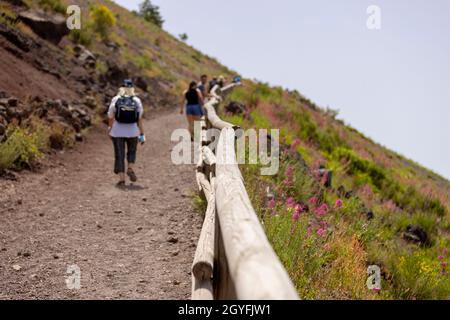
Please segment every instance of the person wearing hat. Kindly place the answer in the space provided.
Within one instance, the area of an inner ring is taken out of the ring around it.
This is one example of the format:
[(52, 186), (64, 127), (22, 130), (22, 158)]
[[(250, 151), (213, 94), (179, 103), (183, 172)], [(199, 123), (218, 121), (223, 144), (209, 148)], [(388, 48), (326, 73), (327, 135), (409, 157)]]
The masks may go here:
[[(141, 100), (136, 96), (134, 86), (132, 80), (127, 79), (119, 89), (118, 95), (113, 98), (109, 107), (108, 114), (109, 123), (108, 132), (113, 142), (115, 158), (114, 165), (114, 173), (119, 175), (118, 187), (125, 187), (125, 171), (129, 178), (131, 182), (137, 182), (137, 177), (134, 171), (134, 165), (136, 161), (138, 141), (142, 144), (145, 142), (145, 138), (142, 117), (144, 112)], [(128, 164), (126, 171), (125, 168), (125, 156)]]
[(209, 86), (208, 93), (212, 93), (211, 92), (217, 84), (220, 88), (222, 87), (226, 84), (225, 83), (226, 80), (224, 76), (220, 75), (219, 77), (215, 77), (209, 82)]

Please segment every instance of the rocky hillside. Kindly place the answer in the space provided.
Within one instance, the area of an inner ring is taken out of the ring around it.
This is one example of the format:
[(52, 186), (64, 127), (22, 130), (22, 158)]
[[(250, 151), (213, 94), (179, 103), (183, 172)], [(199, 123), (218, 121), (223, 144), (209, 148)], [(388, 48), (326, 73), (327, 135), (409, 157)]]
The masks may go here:
[[(307, 299), (425, 299), (450, 298), (450, 253), (450, 183), (445, 179), (396, 153), (377, 144), (336, 118), (336, 111), (319, 107), (298, 92), (246, 80), (243, 86), (228, 97), (223, 115), (230, 121), (247, 128), (280, 128), (282, 143), (281, 171), (277, 176), (260, 177), (258, 165), (243, 166), (246, 184), (256, 210), (260, 213), (270, 241), (286, 267), (301, 296)], [(69, 2), (54, 0), (0, 0), (0, 160), (0, 170), (9, 174), (8, 169), (31, 167), (43, 154), (63, 148), (83, 139), (84, 129), (103, 119), (107, 104), (124, 77), (134, 78), (148, 113), (179, 105), (178, 95), (188, 82), (202, 74), (232, 76), (233, 72), (216, 61), (173, 37), (155, 25), (109, 1), (70, 0), (83, 8), (82, 31), (67, 31), (62, 13)], [(381, 267), (381, 288), (369, 290), (366, 285), (367, 267), (372, 265)]]
[[(159, 28), (109, 1), (70, 1), (70, 4), (78, 4), (82, 9), (82, 30), (69, 32), (66, 26), (65, 8), (67, 4), (62, 1), (31, 1), (12, 0), (0, 2), (0, 84), (0, 141), (6, 142), (8, 134), (14, 138), (0, 146), (0, 150), (9, 156), (0, 158), (0, 169), (18, 169), (31, 166), (41, 155), (54, 149), (61, 149), (83, 139), (83, 131), (93, 123), (103, 120), (107, 105), (124, 78), (133, 78), (138, 88), (138, 92), (148, 112), (178, 106), (180, 91), (193, 79), (197, 79), (202, 72), (229, 75), (229, 71), (215, 61), (174, 38)], [(104, 9), (114, 19), (106, 37), (97, 27), (103, 21), (93, 12)], [(29, 137), (22, 145), (21, 151), (12, 147), (13, 141), (20, 132)], [(39, 135), (35, 134), (37, 127), (47, 130), (39, 130)]]

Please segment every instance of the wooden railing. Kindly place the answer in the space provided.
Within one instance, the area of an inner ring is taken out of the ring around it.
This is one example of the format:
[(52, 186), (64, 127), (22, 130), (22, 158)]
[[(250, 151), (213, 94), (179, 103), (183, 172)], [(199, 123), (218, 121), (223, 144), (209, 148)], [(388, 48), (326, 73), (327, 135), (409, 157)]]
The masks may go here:
[[(217, 85), (211, 92), (211, 96), (205, 105), (207, 116), (201, 119), (201, 142), (198, 149), (199, 157), (196, 173), (196, 178), (199, 189), (203, 194), (207, 202), (207, 207), (201, 232), (192, 267), (192, 300), (231, 299), (250, 300), (283, 299), (289, 300), (298, 299), (296, 291), (287, 273), (272, 248), (253, 208), (244, 185), (242, 176), (237, 163), (235, 151), (236, 126), (222, 120), (217, 116), (216, 109), (222, 100), (221, 96), (241, 83), (233, 83), (220, 89)], [(221, 130), (215, 154), (210, 148), (211, 139), (206, 130), (210, 128)]]

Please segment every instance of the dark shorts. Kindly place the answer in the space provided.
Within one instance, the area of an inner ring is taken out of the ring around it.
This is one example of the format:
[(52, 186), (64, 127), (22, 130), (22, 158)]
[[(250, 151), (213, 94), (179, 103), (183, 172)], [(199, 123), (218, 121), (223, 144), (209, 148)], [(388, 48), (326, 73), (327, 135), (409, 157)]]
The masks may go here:
[(135, 163), (137, 150), (138, 138), (112, 138), (113, 142), (115, 156), (114, 169), (114, 173), (118, 174), (119, 173), (125, 173), (125, 156), (128, 163)]
[(198, 104), (199, 105), (187, 105), (186, 108), (186, 113), (187, 115), (196, 116), (202, 116), (204, 115), (202, 107)]

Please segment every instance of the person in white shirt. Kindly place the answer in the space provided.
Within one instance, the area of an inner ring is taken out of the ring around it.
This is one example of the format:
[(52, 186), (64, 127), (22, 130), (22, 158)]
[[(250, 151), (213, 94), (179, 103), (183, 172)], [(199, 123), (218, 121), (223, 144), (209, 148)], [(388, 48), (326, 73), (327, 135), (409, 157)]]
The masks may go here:
[(118, 94), (112, 100), (108, 111), (109, 125), (108, 132), (113, 142), (115, 158), (114, 167), (114, 173), (119, 175), (118, 187), (125, 187), (125, 155), (128, 163), (126, 172), (132, 182), (137, 182), (137, 177), (134, 171), (134, 165), (136, 161), (137, 151), (137, 146), (139, 141), (143, 144), (145, 139), (142, 116), (144, 111), (141, 100), (136, 96), (132, 80), (125, 80), (123, 87), (120, 88)]

